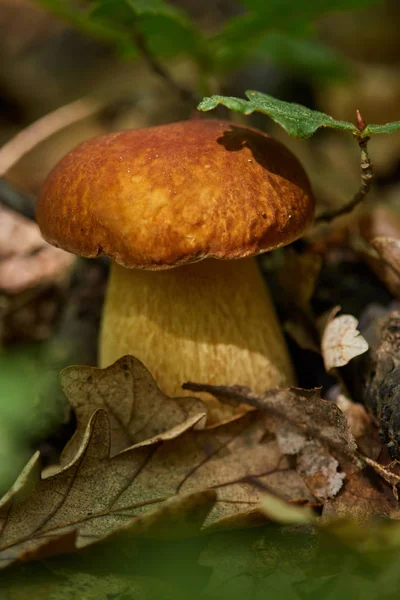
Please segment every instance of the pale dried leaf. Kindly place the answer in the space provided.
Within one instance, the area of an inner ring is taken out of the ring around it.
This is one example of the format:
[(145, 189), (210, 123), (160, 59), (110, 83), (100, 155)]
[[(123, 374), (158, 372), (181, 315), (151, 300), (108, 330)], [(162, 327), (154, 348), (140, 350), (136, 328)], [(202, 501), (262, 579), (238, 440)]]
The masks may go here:
[(109, 415), (111, 430), (111, 456), (128, 447), (149, 439), (157, 442), (160, 435), (165, 439), (169, 436), (175, 437), (178, 431), (186, 429), (186, 422), (194, 418), (199, 428), (204, 424), (207, 410), (205, 405), (200, 399), (191, 397), (169, 398), (161, 391), (145, 366), (133, 356), (124, 356), (108, 368), (102, 369), (84, 366), (69, 367), (61, 372), (61, 386), (77, 416), (77, 431), (63, 452), (62, 463), (66, 464), (76, 453), (82, 441), (88, 423), (93, 413), (100, 408), (105, 409)]
[(17, 294), (27, 289), (57, 281), (69, 271), (75, 259), (73, 255), (50, 245), (44, 241), (36, 224), (5, 208), (0, 207), (0, 289), (11, 295)]
[(316, 442), (309, 442), (300, 450), (297, 460), (297, 470), (314, 496), (320, 500), (324, 500), (335, 497), (342, 488), (345, 474), (339, 471), (339, 463), (322, 445)]
[[(279, 493), (285, 493), (285, 480), (291, 481), (292, 468), (280, 452), (275, 440), (266, 429), (266, 422), (256, 410), (235, 421), (210, 430), (192, 430), (193, 423), (174, 440), (146, 441), (109, 459), (110, 433), (107, 414), (101, 410), (94, 415), (89, 424), (79, 453), (73, 462), (55, 475), (40, 480), (34, 464), (27, 469), (17, 484), (0, 505), (0, 566), (5, 566), (28, 559), (41, 558), (43, 546), (51, 542), (55, 547), (69, 536), (76, 535), (75, 549), (120, 536), (153, 535), (159, 537), (194, 533), (202, 527), (209, 527), (216, 523), (232, 523), (232, 517), (252, 516), (259, 511), (259, 489), (248, 482), (250, 478), (275, 489), (279, 483)], [(304, 500), (310, 500), (310, 494), (296, 473), (298, 479), (296, 492)]]
[(357, 329), (358, 323), (357, 319), (351, 315), (345, 314), (335, 317), (337, 310), (335, 308), (323, 332), (322, 337), (321, 347), (326, 371), (328, 372), (335, 368), (347, 365), (352, 359), (364, 353), (368, 350), (368, 344)]
[(307, 437), (299, 428), (292, 425), (286, 421), (281, 420), (277, 420), (275, 427), (275, 430), (277, 441), (281, 450), (284, 454), (293, 455), (298, 454), (307, 442)]
[(279, 421), (276, 425), (276, 433), (279, 446), (283, 453), (293, 455), (297, 455), (296, 464), (297, 471), (313, 495), (320, 500), (333, 497), (340, 491), (344, 478), (344, 474), (339, 471), (339, 463), (323, 445), (317, 440), (310, 440), (294, 426), (284, 421)]
[(0, 206), (0, 258), (3, 259), (13, 255), (31, 254), (44, 245), (44, 241), (40, 233), (39, 227), (33, 222), (28, 220), (17, 213), (3, 206)]

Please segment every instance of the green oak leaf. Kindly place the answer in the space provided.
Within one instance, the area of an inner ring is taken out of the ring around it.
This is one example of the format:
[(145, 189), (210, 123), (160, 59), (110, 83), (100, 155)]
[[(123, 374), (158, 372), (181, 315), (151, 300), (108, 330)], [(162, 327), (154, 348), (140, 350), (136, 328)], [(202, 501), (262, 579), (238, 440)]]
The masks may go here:
[(319, 128), (328, 127), (348, 131), (356, 134), (358, 131), (355, 125), (349, 122), (336, 120), (332, 117), (324, 113), (310, 109), (301, 105), (280, 100), (269, 95), (254, 91), (246, 91), (247, 100), (221, 96), (212, 96), (201, 101), (198, 107), (200, 111), (208, 111), (213, 109), (220, 104), (232, 110), (248, 115), (254, 112), (260, 112), (267, 115), (273, 120), (284, 128), (292, 137), (307, 138), (313, 135)]

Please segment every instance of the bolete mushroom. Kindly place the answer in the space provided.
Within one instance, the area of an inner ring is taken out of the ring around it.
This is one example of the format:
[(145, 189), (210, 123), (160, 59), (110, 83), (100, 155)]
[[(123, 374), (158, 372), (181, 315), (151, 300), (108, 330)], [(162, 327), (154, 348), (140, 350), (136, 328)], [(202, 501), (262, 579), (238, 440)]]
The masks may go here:
[(100, 366), (107, 366), (125, 354), (133, 354), (147, 366), (164, 392), (172, 396), (185, 395), (180, 385), (187, 380), (216, 384), (237, 384), (248, 386), (258, 393), (270, 388), (294, 383), (292, 367), (272, 302), (254, 256), (288, 244), (300, 236), (313, 218), (314, 200), (308, 179), (301, 165), (286, 147), (262, 132), (226, 121), (198, 119), (137, 130), (124, 131), (95, 138), (80, 145), (61, 160), (49, 175), (41, 191), (37, 207), (37, 221), (46, 240), (52, 244), (84, 257), (110, 256), (113, 260), (103, 316), (100, 346)]

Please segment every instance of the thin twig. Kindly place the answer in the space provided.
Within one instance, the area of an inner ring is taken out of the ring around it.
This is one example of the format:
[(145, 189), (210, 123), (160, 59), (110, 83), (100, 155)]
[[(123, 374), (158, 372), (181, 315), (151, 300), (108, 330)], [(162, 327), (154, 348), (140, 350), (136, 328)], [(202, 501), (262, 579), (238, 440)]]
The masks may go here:
[(132, 101), (128, 99), (113, 100), (109, 105), (105, 105), (88, 98), (83, 98), (58, 108), (47, 114), (24, 129), (0, 148), (0, 203), (30, 220), (35, 220), (35, 200), (30, 195), (17, 189), (9, 182), (1, 177), (11, 168), (26, 154), (50, 136), (72, 124), (93, 115), (97, 114), (98, 118), (109, 121), (114, 118), (117, 111), (124, 110), (132, 105)]
[(356, 135), (361, 152), (361, 183), (360, 188), (351, 201), (338, 209), (324, 212), (316, 218), (316, 223), (329, 222), (337, 217), (350, 212), (365, 199), (371, 188), (374, 178), (373, 167), (368, 152), (367, 144), (368, 146), (369, 137), (362, 137), (362, 134), (366, 127), (365, 123), (360, 114), (357, 110), (357, 123), (360, 134)]
[(178, 83), (158, 61), (148, 47), (144, 38), (138, 30), (134, 28), (132, 36), (135, 43), (141, 54), (146, 61), (151, 70), (165, 81), (173, 91), (181, 97), (183, 101), (184, 101), (196, 107), (200, 99), (194, 92), (194, 91)]
[[(283, 390), (278, 388), (269, 390), (261, 396), (259, 396), (248, 388), (241, 386), (231, 386), (229, 387), (206, 384), (200, 384), (191, 382), (187, 382), (182, 385), (183, 389), (195, 392), (206, 392), (215, 396), (219, 401), (230, 404), (233, 402), (246, 404), (258, 410), (263, 411), (288, 423), (304, 434), (304, 427), (281, 409), (268, 404), (268, 399), (273, 398), (275, 394)], [(311, 426), (307, 423), (306, 428), (307, 435), (312, 438), (319, 441), (331, 450), (346, 456), (356, 467), (360, 468), (368, 466), (375, 470), (385, 481), (391, 485), (394, 495), (398, 500), (398, 487), (400, 487), (400, 476), (390, 470), (391, 465), (382, 465), (366, 456), (357, 449), (352, 452), (341, 443), (323, 434), (319, 428)]]
[(55, 133), (65, 128), (73, 123), (84, 119), (98, 112), (103, 107), (100, 103), (88, 98), (83, 98), (74, 101), (55, 110), (47, 114), (31, 124), (20, 132), (3, 146), (0, 149), (0, 177), (10, 170), (19, 160), (36, 146)]

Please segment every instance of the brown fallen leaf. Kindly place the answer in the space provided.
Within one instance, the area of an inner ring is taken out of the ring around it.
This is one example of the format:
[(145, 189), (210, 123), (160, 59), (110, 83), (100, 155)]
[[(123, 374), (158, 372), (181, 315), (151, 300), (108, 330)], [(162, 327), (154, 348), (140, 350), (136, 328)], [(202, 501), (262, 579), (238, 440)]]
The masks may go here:
[(202, 527), (220, 526), (224, 523), (235, 524), (235, 516), (241, 525), (246, 515), (252, 517), (258, 512), (259, 490), (248, 482), (250, 477), (274, 489), (277, 481), (274, 477), (278, 473), (279, 493), (285, 495), (285, 481), (289, 480), (289, 495), (296, 479), (295, 493), (304, 500), (313, 500), (300, 478), (291, 468), (288, 461), (280, 452), (275, 439), (267, 432), (265, 419), (258, 412), (253, 411), (235, 421), (210, 430), (194, 431), (195, 419), (186, 425), (187, 430), (176, 437), (161, 441), (147, 440), (109, 459), (110, 429), (107, 414), (100, 409), (90, 420), (79, 452), (74, 461), (55, 475), (41, 480), (38, 475), (37, 458), (33, 459), (16, 484), (0, 504), (0, 566), (4, 567), (22, 561), (42, 558), (49, 555), (81, 548), (116, 536), (153, 535), (157, 537), (193, 534)]
[(62, 454), (62, 463), (65, 464), (73, 458), (80, 447), (88, 422), (95, 411), (100, 408), (105, 409), (109, 416), (111, 431), (111, 455), (114, 455), (130, 446), (146, 440), (158, 441), (157, 437), (163, 434), (162, 438), (173, 437), (180, 431), (185, 430), (187, 420), (196, 419), (196, 426), (201, 428), (205, 423), (207, 408), (200, 399), (188, 397), (169, 398), (161, 391), (145, 366), (135, 357), (125, 356), (106, 369), (83, 366), (74, 366), (64, 369), (61, 374), (61, 386), (77, 416), (77, 430)]
[(322, 516), (323, 521), (329, 521), (332, 517), (349, 518), (362, 523), (366, 523), (371, 517), (378, 516), (388, 517), (394, 519), (400, 519), (400, 514), (399, 505), (392, 492), (391, 488), (387, 485), (375, 474), (370, 470), (357, 471), (350, 465), (346, 470), (347, 474), (346, 483), (341, 493), (334, 498), (327, 501), (324, 505)]
[(368, 344), (357, 329), (358, 321), (354, 316), (345, 314), (335, 317), (340, 308), (336, 307), (331, 312), (328, 318), (322, 334), (321, 349), (326, 371), (328, 372), (335, 368), (347, 365), (352, 359), (364, 353), (368, 350)]
[[(308, 390), (298, 388), (272, 389), (259, 396), (247, 388), (240, 386), (218, 386), (188, 382), (183, 385), (184, 389), (192, 391), (205, 391), (212, 394), (222, 402), (233, 402), (246, 403), (255, 408), (264, 411), (269, 415), (279, 420), (297, 431), (303, 436), (322, 442), (326, 447), (340, 452), (357, 463), (356, 455), (357, 445), (349, 429), (346, 417), (334, 402), (325, 400), (320, 397), (320, 389)], [(301, 445), (294, 450), (294, 454), (300, 449)], [(276, 433), (276, 425), (273, 421), (274, 425)], [(302, 443), (303, 437), (299, 437)]]
[[(314, 497), (322, 501), (335, 496), (342, 487), (345, 475), (340, 469), (339, 461), (333, 454), (339, 453), (342, 458), (351, 459), (360, 469), (361, 465), (356, 453), (357, 445), (349, 429), (346, 417), (333, 402), (321, 399), (319, 390), (303, 390), (294, 388), (281, 390), (272, 390), (259, 397), (244, 388), (236, 387), (228, 388), (208, 386), (205, 388), (223, 401), (227, 399), (244, 402), (246, 397), (251, 406), (265, 411), (269, 416), (269, 429), (275, 433), (278, 445), (283, 454), (296, 457), (296, 470)], [(186, 388), (194, 391), (198, 388), (197, 384), (185, 384)]]

